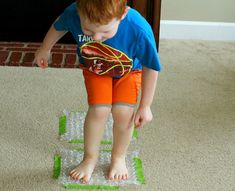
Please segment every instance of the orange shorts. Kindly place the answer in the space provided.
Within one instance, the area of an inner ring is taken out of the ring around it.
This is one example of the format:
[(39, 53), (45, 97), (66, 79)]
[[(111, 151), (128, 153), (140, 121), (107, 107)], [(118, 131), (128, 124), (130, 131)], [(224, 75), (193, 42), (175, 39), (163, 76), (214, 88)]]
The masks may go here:
[(91, 72), (87, 70), (83, 70), (83, 74), (88, 97), (88, 104), (91, 105), (104, 105), (121, 104), (134, 105), (137, 103), (138, 95), (141, 85), (141, 76), (142, 72), (140, 71), (133, 71), (127, 74), (120, 78), (113, 78), (109, 76), (105, 75), (98, 75)]

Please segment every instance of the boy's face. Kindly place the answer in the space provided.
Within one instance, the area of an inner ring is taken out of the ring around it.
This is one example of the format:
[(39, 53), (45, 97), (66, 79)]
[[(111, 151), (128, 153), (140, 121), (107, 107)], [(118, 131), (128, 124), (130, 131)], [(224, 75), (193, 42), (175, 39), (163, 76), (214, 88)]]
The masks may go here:
[(104, 25), (98, 25), (90, 22), (82, 16), (80, 14), (81, 24), (82, 30), (84, 34), (90, 36), (96, 41), (104, 41), (113, 37), (117, 33), (118, 27), (120, 23), (120, 20), (115, 19), (111, 20), (108, 24)]

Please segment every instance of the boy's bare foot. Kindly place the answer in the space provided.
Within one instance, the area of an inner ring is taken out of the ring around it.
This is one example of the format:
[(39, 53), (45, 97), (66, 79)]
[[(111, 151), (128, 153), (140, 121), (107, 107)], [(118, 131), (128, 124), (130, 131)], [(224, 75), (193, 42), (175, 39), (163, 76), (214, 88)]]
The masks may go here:
[(77, 167), (70, 172), (70, 176), (75, 180), (79, 180), (83, 182), (84, 183), (88, 183), (90, 179), (96, 164), (96, 160), (88, 159), (84, 159)]
[(111, 180), (119, 181), (122, 180), (127, 180), (128, 178), (128, 171), (126, 166), (125, 157), (121, 157), (123, 158), (118, 158), (112, 159), (110, 167), (109, 172), (108, 178)]

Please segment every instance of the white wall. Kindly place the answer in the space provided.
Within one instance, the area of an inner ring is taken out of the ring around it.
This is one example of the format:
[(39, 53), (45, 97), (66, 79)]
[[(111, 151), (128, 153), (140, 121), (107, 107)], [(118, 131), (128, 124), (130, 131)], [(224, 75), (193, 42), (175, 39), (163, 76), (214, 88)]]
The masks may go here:
[(175, 39), (184, 39), (207, 40), (235, 41), (235, 0), (162, 0), (161, 21), (160, 34), (160, 38)]
[(162, 0), (162, 16), (161, 16), (163, 20), (174, 20), (195, 21), (219, 22), (230, 22), (235, 23), (235, 0)]

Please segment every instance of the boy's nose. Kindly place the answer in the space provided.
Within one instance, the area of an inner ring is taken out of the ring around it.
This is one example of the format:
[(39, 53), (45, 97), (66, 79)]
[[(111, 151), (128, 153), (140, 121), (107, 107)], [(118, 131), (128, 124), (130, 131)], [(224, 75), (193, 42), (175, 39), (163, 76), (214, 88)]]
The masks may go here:
[(97, 41), (102, 40), (102, 35), (98, 33), (97, 33), (92, 36), (93, 40)]

